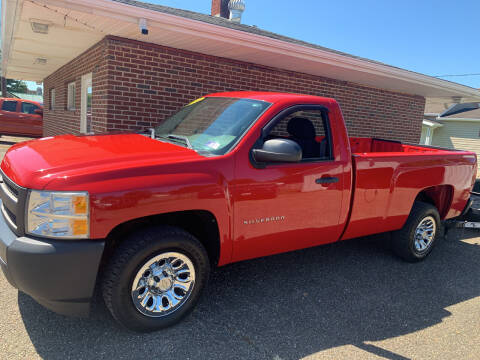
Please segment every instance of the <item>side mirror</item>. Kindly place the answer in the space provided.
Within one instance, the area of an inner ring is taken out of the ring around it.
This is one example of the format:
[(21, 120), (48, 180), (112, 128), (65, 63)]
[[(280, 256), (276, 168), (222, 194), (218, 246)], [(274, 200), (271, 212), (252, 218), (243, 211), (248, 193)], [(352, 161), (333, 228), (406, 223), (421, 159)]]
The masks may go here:
[(36, 114), (44, 116), (43, 115), (43, 110), (41, 109), (35, 109), (34, 112)]
[(302, 158), (302, 150), (300, 146), (294, 141), (287, 139), (272, 139), (266, 141), (263, 145), (262, 149), (253, 149), (252, 154), (255, 161), (260, 163), (279, 162), (299, 162)]

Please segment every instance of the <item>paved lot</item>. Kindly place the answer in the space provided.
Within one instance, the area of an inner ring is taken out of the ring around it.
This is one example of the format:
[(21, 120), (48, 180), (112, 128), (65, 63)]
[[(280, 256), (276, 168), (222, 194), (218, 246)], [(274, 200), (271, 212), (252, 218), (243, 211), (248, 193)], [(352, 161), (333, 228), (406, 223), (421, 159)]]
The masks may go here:
[(471, 230), (454, 230), (446, 239), (442, 239), (427, 261), (417, 264), (404, 263), (391, 255), (385, 237), (371, 237), (235, 264), (216, 270), (197, 309), (182, 323), (172, 328), (152, 334), (134, 334), (117, 328), (99, 299), (90, 319), (66, 318), (44, 309), (28, 296), (10, 287), (0, 274), (0, 359), (79, 359), (102, 358), (130, 359), (134, 358), (205, 359), (396, 359), (480, 359), (480, 232)]
[(207, 359), (350, 359), (354, 358), (367, 359), (383, 358), (392, 359), (479, 359), (480, 349), (480, 240), (478, 232), (457, 230), (440, 243), (427, 261), (417, 264), (407, 264), (392, 257), (383, 238), (371, 238), (350, 241), (232, 265), (216, 270), (198, 308), (180, 325), (154, 334), (140, 335), (118, 329), (102, 304), (95, 306), (91, 319), (73, 319), (54, 314), (36, 304), (30, 297), (15, 290), (0, 275), (0, 357), (7, 359), (32, 358), (63, 359), (114, 358), (119, 359), (144, 358)]
[(9, 147), (16, 143), (24, 141), (30, 140), (30, 138), (24, 137), (3, 136), (1, 136), (0, 134), (0, 159), (3, 159), (4, 154), (5, 154)]

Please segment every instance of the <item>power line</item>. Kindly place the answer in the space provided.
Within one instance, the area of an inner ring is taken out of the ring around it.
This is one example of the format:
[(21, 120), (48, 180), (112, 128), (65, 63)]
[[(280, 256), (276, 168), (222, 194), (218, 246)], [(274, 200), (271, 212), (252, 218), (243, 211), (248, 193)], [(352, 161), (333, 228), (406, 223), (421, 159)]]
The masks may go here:
[(480, 76), (480, 73), (473, 73), (469, 74), (451, 74), (441, 75), (433, 76), (434, 77), (438, 77), (436, 78), (443, 77), (456, 77), (473, 76)]
[(76, 22), (92, 30), (95, 30), (103, 33), (104, 32), (100, 29), (96, 28), (96, 27), (78, 19), (69, 15), (69, 13), (65, 14), (60, 11), (56, 9), (51, 8), (48, 6), (44, 4), (38, 3), (34, 0), (26, 0), (33, 4), (37, 6), (42, 7), (63, 16), (64, 23), (64, 27), (66, 27), (66, 22), (67, 18)]

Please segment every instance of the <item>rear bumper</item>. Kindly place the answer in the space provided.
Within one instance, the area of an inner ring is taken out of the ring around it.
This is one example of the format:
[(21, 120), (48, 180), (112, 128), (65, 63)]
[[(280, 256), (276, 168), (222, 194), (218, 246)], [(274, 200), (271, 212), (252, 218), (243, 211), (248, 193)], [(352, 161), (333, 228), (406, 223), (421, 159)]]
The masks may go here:
[(84, 316), (88, 315), (93, 294), (100, 262), (104, 248), (104, 241), (98, 240), (54, 240), (25, 237), (17, 237), (10, 229), (6, 223), (4, 217), (0, 214), (0, 265), (4, 274), (11, 285), (33, 297), (38, 302), (47, 308), (61, 314), (68, 315)]
[(468, 212), (471, 208), (473, 204), (473, 200), (472, 198), (468, 198), (470, 199), (468, 200), (466, 205), (459, 217), (461, 217), (467, 214)]

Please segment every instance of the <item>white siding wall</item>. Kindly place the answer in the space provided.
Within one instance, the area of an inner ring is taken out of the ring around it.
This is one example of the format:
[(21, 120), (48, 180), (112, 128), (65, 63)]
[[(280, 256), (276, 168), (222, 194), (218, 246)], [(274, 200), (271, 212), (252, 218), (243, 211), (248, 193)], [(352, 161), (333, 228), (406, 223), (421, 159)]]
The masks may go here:
[[(449, 148), (473, 151), (477, 153), (479, 160), (480, 158), (480, 122), (468, 122), (452, 121), (450, 122), (443, 122), (444, 126), (436, 129), (433, 134), (432, 145)], [(480, 167), (477, 173), (477, 177), (480, 177)]]

